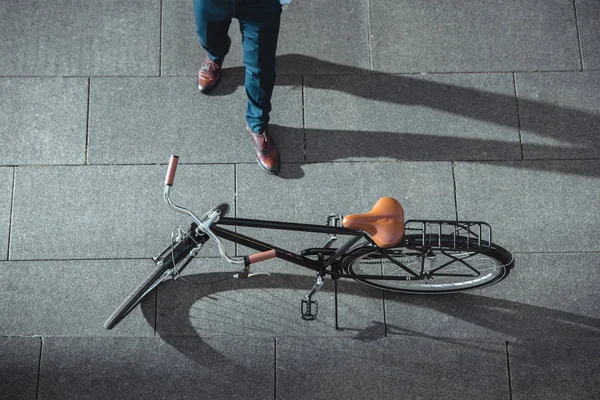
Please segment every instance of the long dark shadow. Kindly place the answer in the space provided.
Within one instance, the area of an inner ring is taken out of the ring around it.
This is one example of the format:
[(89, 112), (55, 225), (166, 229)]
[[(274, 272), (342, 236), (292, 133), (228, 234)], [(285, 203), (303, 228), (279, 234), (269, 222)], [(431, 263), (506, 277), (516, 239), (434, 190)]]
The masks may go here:
[[(459, 86), (445, 81), (442, 75), (404, 75), (376, 72), (337, 64), (298, 54), (278, 55), (277, 62), (283, 71), (288, 65), (297, 70), (331, 71), (333, 75), (314, 75), (305, 77), (304, 86), (311, 88), (344, 92), (360, 98), (386, 103), (425, 107), (514, 129), (514, 136), (489, 139), (477, 137), (455, 137), (440, 131), (428, 133), (334, 130), (328, 129), (306, 129), (307, 143), (307, 162), (319, 162), (368, 157), (392, 158), (398, 160), (439, 160), (488, 162), (498, 160), (521, 160), (521, 152), (518, 131), (517, 106), (521, 113), (527, 111), (527, 125), (521, 129), (527, 131), (523, 141), (525, 159), (579, 159), (600, 158), (600, 113), (593, 113), (519, 97), (518, 104), (514, 92), (509, 95)], [(243, 81), (231, 76), (243, 74), (243, 67), (227, 68), (225, 80), (235, 80), (236, 84), (224, 84), (213, 93), (217, 96), (231, 94)], [(274, 130), (279, 136), (305, 134), (300, 129), (275, 126)], [(552, 140), (553, 144), (534, 143), (528, 135), (533, 134)], [(549, 168), (541, 163), (522, 166), (541, 170)], [(598, 176), (600, 171), (583, 171), (583, 175)], [(351, 75), (347, 79), (339, 73)]]
[[(156, 333), (167, 343), (200, 365), (209, 367), (206, 360), (218, 360), (225, 365), (230, 365), (238, 373), (244, 373), (244, 368), (212, 348), (204, 338), (219, 335), (210, 329), (215, 320), (220, 324), (228, 324), (229, 332), (221, 334), (241, 338), (248, 334), (246, 327), (248, 316), (254, 313), (267, 319), (275, 319), (282, 324), (290, 323), (289, 318), (300, 320), (299, 312), (293, 315), (286, 316), (269, 301), (253, 302), (252, 293), (248, 293), (248, 302), (237, 303), (229, 301), (226, 294), (247, 289), (280, 289), (308, 291), (314, 282), (314, 277), (277, 273), (268, 277), (200, 286), (176, 282), (164, 285), (159, 291), (158, 318), (156, 322)], [(397, 294), (386, 294), (386, 304), (415, 305), (433, 310), (492, 331), (496, 334), (491, 340), (496, 342), (511, 338), (520, 341), (536, 340), (542, 338), (559, 338), (598, 339), (600, 335), (600, 320), (567, 312), (500, 299), (487, 297), (479, 294), (459, 294), (439, 296), (420, 296)], [(439, 337), (375, 320), (369, 321), (371, 325), (361, 331), (342, 328), (341, 334), (362, 341), (374, 341), (383, 339), (381, 326), (385, 323), (388, 336), (423, 338), (485, 351), (480, 345), (485, 336), (467, 340), (456, 337)], [(345, 280), (340, 283), (346, 291), (365, 299), (372, 298), (372, 294), (359, 290), (363, 284)], [(188, 280), (208, 282), (228, 276), (225, 272), (187, 275)], [(222, 313), (212, 309), (202, 317), (191, 318), (195, 307), (205, 301), (211, 301)], [(153, 301), (142, 302), (142, 311), (149, 324), (154, 324), (155, 309)], [(334, 285), (330, 283), (323, 286), (323, 291), (334, 291)], [(278, 336), (263, 330), (256, 337)], [(181, 336), (196, 339), (190, 347), (190, 339), (182, 345)], [(203, 325), (208, 327), (207, 333), (200, 333)], [(261, 326), (259, 317), (255, 323)], [(224, 301), (230, 304), (218, 304)], [(238, 321), (236, 315), (242, 316)]]
[[(284, 179), (298, 179), (304, 176), (302, 165), (325, 162), (333, 162), (341, 160), (370, 161), (460, 161), (488, 164), (502, 164), (514, 168), (553, 172), (568, 175), (600, 177), (600, 169), (596, 163), (574, 162), (567, 160), (520, 160), (520, 143), (498, 140), (474, 138), (461, 138), (439, 135), (427, 135), (398, 132), (328, 130), (294, 128), (271, 124), (271, 133), (278, 143), (285, 142), (285, 137), (292, 135), (306, 135), (308, 141), (306, 148), (307, 158), (305, 162), (284, 163), (280, 177)], [(530, 149), (537, 151), (553, 151), (561, 148), (556, 146), (542, 145), (531, 145)], [(285, 153), (302, 152), (303, 148), (291, 148), (279, 146), (285, 162)]]

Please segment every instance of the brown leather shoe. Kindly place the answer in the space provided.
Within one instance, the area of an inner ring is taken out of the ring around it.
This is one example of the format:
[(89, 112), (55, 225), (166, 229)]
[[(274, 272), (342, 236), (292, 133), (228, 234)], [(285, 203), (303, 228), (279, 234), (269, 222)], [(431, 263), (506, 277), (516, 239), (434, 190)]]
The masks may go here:
[(270, 135), (267, 130), (260, 133), (254, 133), (247, 125), (246, 128), (250, 134), (254, 144), (256, 157), (258, 164), (267, 172), (276, 175), (280, 172), (280, 162), (278, 150), (273, 139)]
[(207, 56), (204, 61), (198, 73), (198, 89), (203, 93), (208, 93), (216, 86), (219, 81), (221, 74), (221, 67), (218, 63), (214, 62)]

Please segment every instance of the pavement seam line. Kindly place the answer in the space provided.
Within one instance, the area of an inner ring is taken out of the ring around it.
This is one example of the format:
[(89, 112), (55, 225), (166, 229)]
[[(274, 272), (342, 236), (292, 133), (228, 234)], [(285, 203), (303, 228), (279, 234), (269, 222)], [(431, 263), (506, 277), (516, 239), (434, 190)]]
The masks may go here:
[(577, 12), (576, 0), (573, 0), (574, 15), (575, 21), (575, 25), (578, 43), (579, 60), (580, 64), (581, 71), (585, 70), (584, 65), (582, 46), (581, 35), (580, 35), (578, 19)]
[[(157, 286), (154, 291), (153, 289), (155, 299), (154, 304), (154, 336), (157, 336), (158, 326), (157, 328), (158, 304), (158, 292), (159, 288)], [(137, 304), (136, 307), (137, 309)]]
[(510, 400), (512, 400), (512, 386), (510, 369), (510, 365), (509, 348), (509, 343), (510, 342), (506, 341), (506, 348), (507, 364), (508, 384), (509, 388), (509, 392)]
[[(238, 218), (239, 213), (238, 206), (237, 196), (238, 190), (237, 178), (238, 176), (238, 167), (237, 169), (238, 164), (234, 163), (233, 165), (234, 169), (233, 180), (234, 188), (233, 186), (234, 192), (234, 217)], [(234, 247), (234, 254), (239, 257), (239, 251), (240, 251), (239, 247), (237, 243), (233, 243)], [(234, 230), (237, 234), (238, 232), (238, 226), (234, 226)]]
[(368, 38), (367, 39), (369, 55), (369, 59), (370, 69), (372, 73), (374, 69), (373, 65), (372, 46), (372, 40), (371, 25), (370, 0), (367, 0), (367, 34)]
[(524, 154), (524, 150), (522, 132), (521, 127), (520, 116), (520, 112), (518, 98), (518, 94), (516, 77), (516, 73), (512, 72), (513, 81), (513, 85), (515, 102), (516, 106), (517, 126), (520, 148), (521, 156), (521, 160), (525, 160)]
[(84, 165), (89, 165), (89, 136), (90, 114), (90, 110), (91, 88), (91, 77), (88, 77), (87, 88), (87, 104), (86, 117), (85, 140), (85, 144)]
[(457, 187), (456, 182), (455, 169), (456, 165), (454, 161), (451, 162), (451, 166), (453, 185), (454, 204), (455, 210), (455, 216), (457, 222), (459, 220), (459, 216), (457, 194)]
[(163, 76), (162, 71), (162, 51), (163, 47), (162, 44), (163, 36), (163, 31), (164, 27), (163, 25), (164, 21), (163, 17), (164, 9), (163, 4), (163, 0), (160, 0), (160, 3), (159, 8), (160, 6), (159, 15), (159, 53), (158, 57), (159, 75), (157, 76), (161, 77)]
[(10, 260), (10, 254), (11, 242), (13, 223), (14, 202), (15, 198), (16, 176), (16, 171), (17, 167), (13, 167), (12, 183), (11, 188), (12, 192), (11, 193), (11, 201), (9, 215), (9, 224), (8, 239), (6, 256), (6, 260)]
[(382, 295), (383, 311), (384, 331), (384, 338), (387, 338), (388, 336), (387, 316), (386, 309), (386, 291), (384, 290), (382, 290)]
[(302, 75), (301, 78), (301, 82), (302, 88), (301, 92), (302, 112), (302, 117), (303, 139), (303, 154), (304, 162), (307, 162), (307, 146), (306, 123), (305, 100), (305, 86), (304, 75)]
[[(394, 72), (390, 74), (399, 75), (444, 75), (479, 74), (481, 75), (494, 74), (527, 73), (540, 73), (563, 72), (583, 72), (579, 69), (567, 68), (550, 68), (548, 69), (524, 69), (502, 70), (467, 70), (445, 71), (416, 71)], [(173, 73), (168, 75), (160, 76), (148, 74), (132, 75), (71, 75), (0, 75), (0, 78), (95, 78), (184, 78), (197, 77), (197, 75), (188, 73), (178, 74)], [(335, 74), (321, 73), (306, 73), (305, 76), (316, 76), (327, 77), (336, 76), (357, 75), (353, 72), (340, 72)], [(277, 77), (290, 76), (298, 76), (297, 72), (285, 72), (277, 73)], [(584, 71), (600, 71), (600, 68), (596, 67), (588, 69)], [(387, 74), (387, 72), (379, 71), (370, 71), (374, 74)], [(232, 76), (243, 76), (243, 74), (235, 74)]]
[(273, 360), (274, 370), (273, 368), (274, 373), (273, 378), (274, 376), (274, 384), (273, 399), (276, 400), (277, 388), (277, 338), (275, 337), (273, 338), (274, 342), (274, 347)]
[(40, 337), (40, 346), (38, 362), (38, 371), (37, 378), (36, 393), (36, 397), (35, 395), (36, 400), (39, 398), (39, 392), (41, 373), (42, 356), (43, 346), (43, 337)]

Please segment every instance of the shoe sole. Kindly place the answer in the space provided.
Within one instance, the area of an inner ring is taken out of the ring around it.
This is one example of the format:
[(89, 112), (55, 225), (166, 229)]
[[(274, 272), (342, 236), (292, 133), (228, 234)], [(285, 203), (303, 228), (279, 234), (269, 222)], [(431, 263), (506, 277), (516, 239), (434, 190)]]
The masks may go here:
[(273, 171), (269, 170), (266, 168), (257, 160), (257, 163), (262, 170), (271, 175), (278, 175), (280, 171), (280, 169), (276, 170), (278, 171)]

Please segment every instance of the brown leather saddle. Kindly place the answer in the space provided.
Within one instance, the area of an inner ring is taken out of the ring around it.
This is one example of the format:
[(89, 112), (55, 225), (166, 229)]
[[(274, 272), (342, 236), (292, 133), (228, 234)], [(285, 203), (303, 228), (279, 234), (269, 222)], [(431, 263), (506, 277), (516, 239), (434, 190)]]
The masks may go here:
[(342, 225), (347, 228), (351, 229), (360, 230), (367, 232), (378, 246), (384, 248), (389, 248), (399, 243), (403, 237), (404, 233), (404, 212), (402, 206), (396, 199), (389, 197), (384, 197), (377, 201), (371, 211), (363, 214), (356, 214), (348, 215), (343, 218)]

